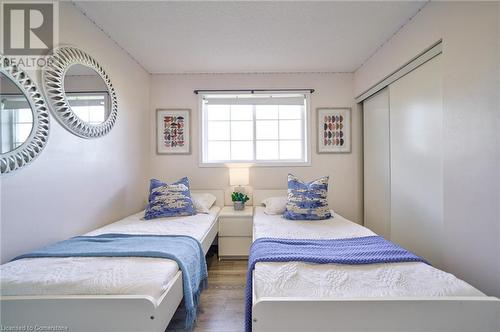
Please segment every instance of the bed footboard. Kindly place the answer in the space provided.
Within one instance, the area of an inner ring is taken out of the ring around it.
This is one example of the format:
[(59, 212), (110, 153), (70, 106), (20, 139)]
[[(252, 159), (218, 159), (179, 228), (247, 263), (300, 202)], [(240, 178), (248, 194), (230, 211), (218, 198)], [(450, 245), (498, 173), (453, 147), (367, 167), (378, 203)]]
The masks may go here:
[(1, 298), (1, 325), (3, 330), (7, 330), (32, 331), (105, 332), (163, 332), (171, 319), (183, 297), (182, 284), (182, 275), (180, 270), (173, 279), (169, 287), (158, 301), (150, 297), (130, 295), (68, 296), (5, 296)]
[(291, 298), (284, 299), (268, 298), (263, 298), (253, 304), (253, 332), (302, 331), (339, 331), (347, 332), (376, 331), (385, 332), (392, 331), (419, 332), (426, 331), (469, 332), (473, 331), (490, 332), (500, 331), (500, 300), (493, 297), (429, 297), (427, 298), (380, 298), (326, 300)]

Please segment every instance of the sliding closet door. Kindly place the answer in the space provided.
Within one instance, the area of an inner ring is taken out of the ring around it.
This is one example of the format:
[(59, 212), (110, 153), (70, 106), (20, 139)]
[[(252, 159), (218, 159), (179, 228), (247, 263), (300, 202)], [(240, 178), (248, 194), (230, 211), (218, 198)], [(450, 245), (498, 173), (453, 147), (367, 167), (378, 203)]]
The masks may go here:
[(391, 192), (391, 240), (424, 257), (434, 265), (439, 266), (441, 261), (441, 244), (443, 240), (443, 181), (442, 148), (443, 123), (441, 57), (437, 56), (400, 79), (389, 86), (390, 102)]
[(388, 239), (390, 238), (390, 162), (389, 107), (389, 90), (386, 88), (363, 102), (364, 134), (364, 225), (380, 235)]

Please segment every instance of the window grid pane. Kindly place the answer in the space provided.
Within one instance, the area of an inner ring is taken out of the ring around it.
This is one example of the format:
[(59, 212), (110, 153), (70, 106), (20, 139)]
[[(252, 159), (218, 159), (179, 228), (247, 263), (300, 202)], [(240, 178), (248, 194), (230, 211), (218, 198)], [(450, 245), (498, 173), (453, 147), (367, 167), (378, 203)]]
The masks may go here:
[(253, 105), (232, 105), (230, 106), (231, 112), (231, 119), (234, 120), (253, 120)]
[(279, 139), (279, 121), (277, 120), (256, 120), (256, 140), (269, 139)]
[(253, 141), (253, 121), (245, 121), (237, 120), (235, 121), (231, 121), (231, 140), (234, 141), (249, 141), (247, 140)]
[(207, 139), (210, 141), (227, 141), (231, 140), (230, 125), (230, 121), (208, 121), (208, 134)]
[(242, 161), (252, 161), (254, 158), (253, 144), (253, 140), (251, 141), (232, 141), (231, 144), (231, 160)]
[(299, 140), (292, 140), (288, 141), (281, 141), (279, 142), (280, 150), (280, 160), (299, 160), (302, 158), (301, 145), (301, 141)]
[(220, 161), (229, 160), (231, 155), (230, 152), (230, 141), (209, 141), (207, 145), (208, 151), (207, 155), (209, 160)]
[(268, 140), (264, 141), (257, 141), (256, 145), (257, 149), (256, 159), (259, 160), (278, 160), (279, 158), (279, 141), (277, 140)]
[(279, 139), (296, 139), (300, 140), (302, 135), (301, 128), (301, 121), (299, 120), (280, 120), (279, 123)]

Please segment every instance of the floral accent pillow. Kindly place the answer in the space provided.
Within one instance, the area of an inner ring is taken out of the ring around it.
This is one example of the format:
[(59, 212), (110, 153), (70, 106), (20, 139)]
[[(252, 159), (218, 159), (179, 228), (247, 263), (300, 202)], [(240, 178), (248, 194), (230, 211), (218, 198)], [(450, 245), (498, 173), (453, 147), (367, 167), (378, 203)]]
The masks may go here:
[(164, 217), (183, 216), (187, 216), (196, 214), (189, 188), (189, 181), (187, 177), (184, 177), (176, 182), (168, 184), (155, 179), (151, 179), (150, 184), (150, 189), (149, 202), (146, 208), (144, 218), (147, 220)]
[(288, 178), (288, 200), (283, 218), (294, 220), (321, 220), (331, 218), (331, 213), (328, 204), (327, 196), (328, 192), (328, 176), (323, 177), (308, 183), (303, 182), (293, 175), (289, 173)]

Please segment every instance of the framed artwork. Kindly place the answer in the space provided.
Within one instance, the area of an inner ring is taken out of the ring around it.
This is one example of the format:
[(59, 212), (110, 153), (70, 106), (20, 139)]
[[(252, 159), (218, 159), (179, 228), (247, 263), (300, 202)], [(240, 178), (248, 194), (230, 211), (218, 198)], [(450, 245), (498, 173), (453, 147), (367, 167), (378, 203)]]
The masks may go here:
[(318, 153), (351, 153), (351, 108), (346, 107), (344, 108), (335, 108), (317, 108), (317, 128), (318, 132), (317, 149)]
[(191, 154), (190, 147), (191, 144), (190, 139), (191, 109), (157, 109), (156, 117), (157, 135), (157, 154)]

